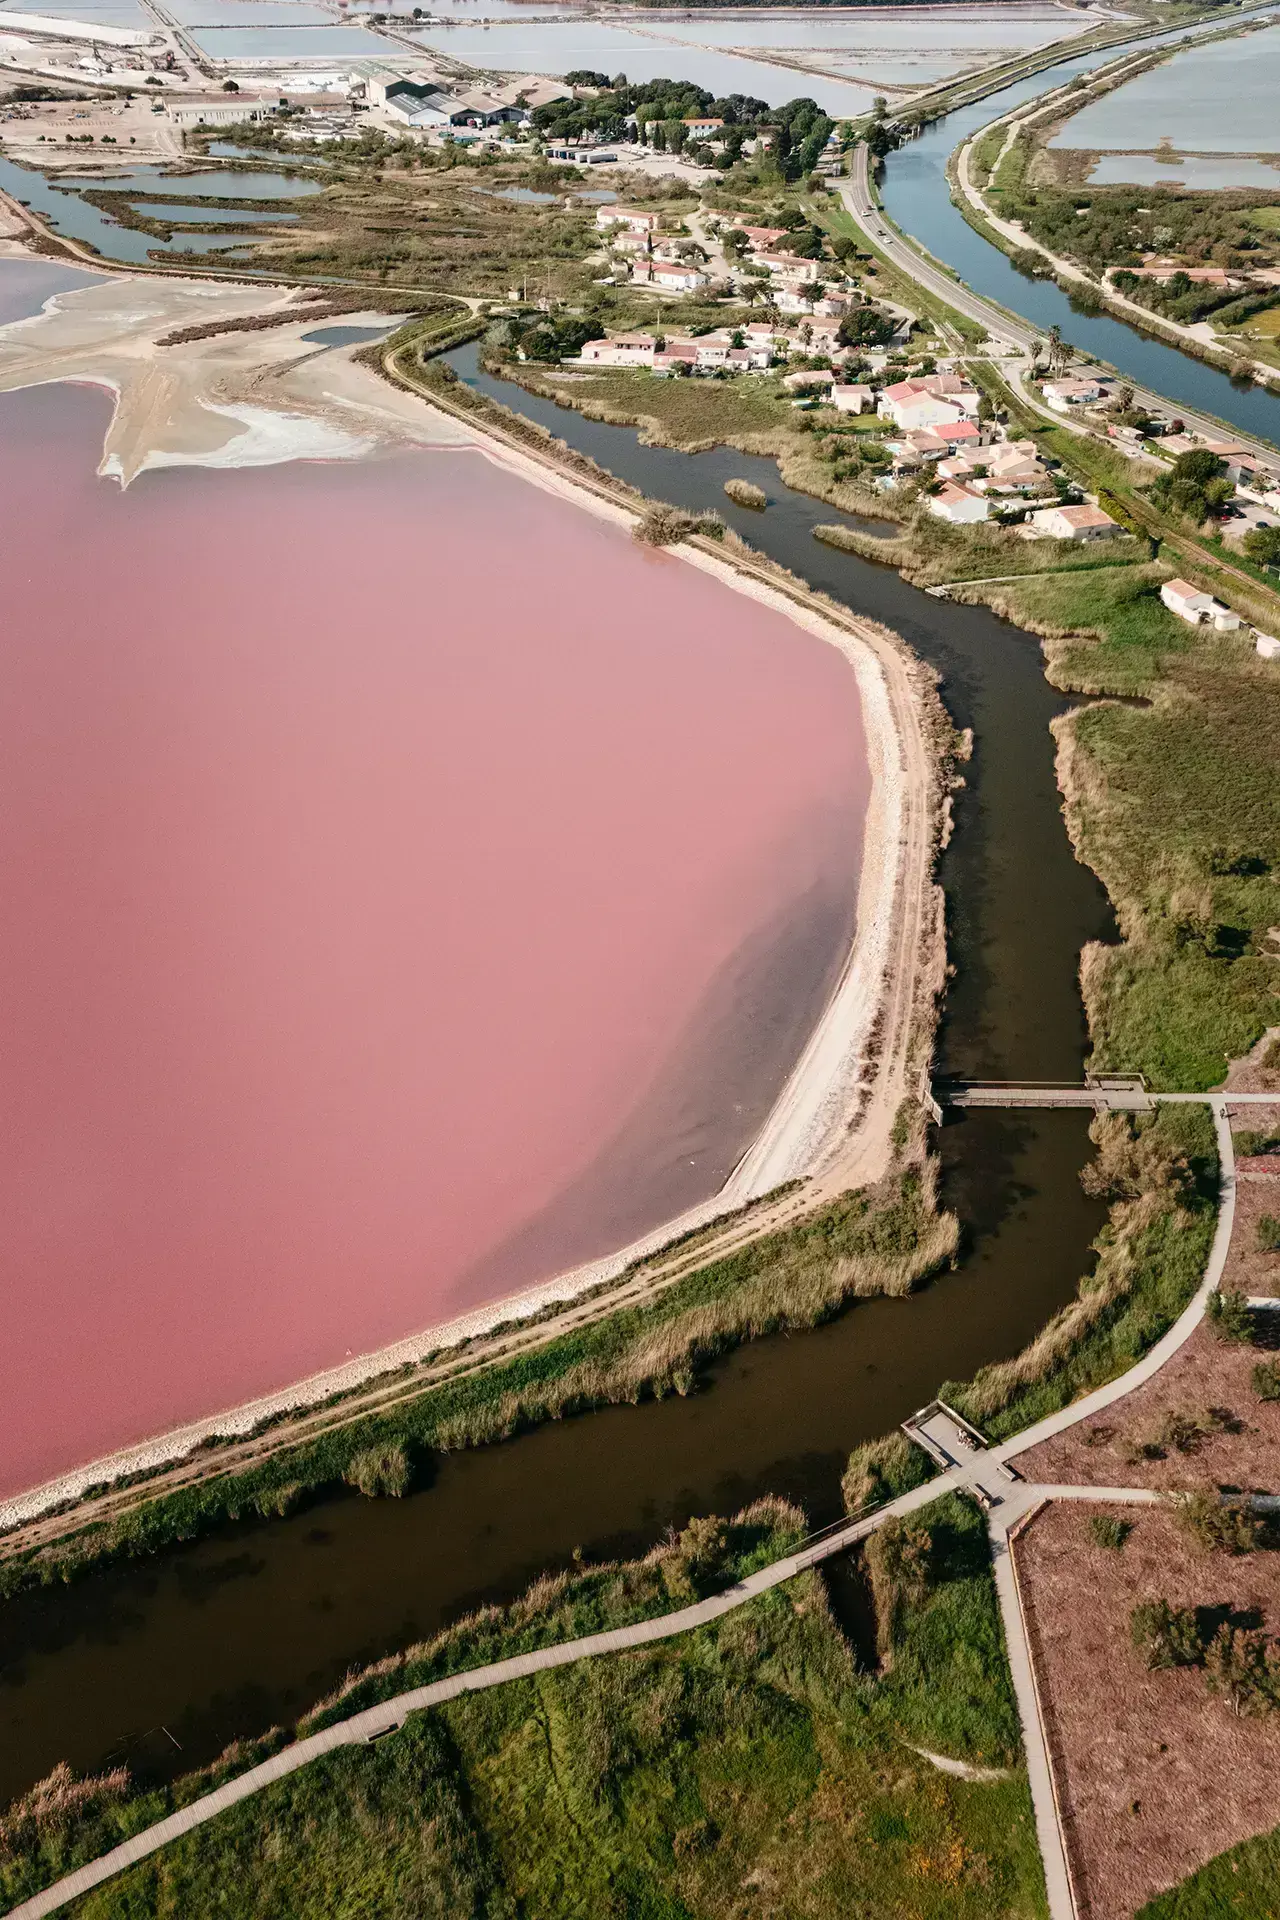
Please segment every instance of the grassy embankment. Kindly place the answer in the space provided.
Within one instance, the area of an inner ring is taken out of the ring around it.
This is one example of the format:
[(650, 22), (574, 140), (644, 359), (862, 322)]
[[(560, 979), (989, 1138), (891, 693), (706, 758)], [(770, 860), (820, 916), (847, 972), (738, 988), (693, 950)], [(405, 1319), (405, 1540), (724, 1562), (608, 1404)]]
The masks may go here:
[[(1213, 1124), (1208, 1109), (1197, 1106), (1160, 1106), (1151, 1117), (1104, 1116), (1091, 1129), (1100, 1153), (1085, 1173), (1090, 1191), (1112, 1198), (1111, 1215), (1096, 1242), (1097, 1267), (1081, 1281), (1078, 1296), (1017, 1357), (982, 1369), (970, 1382), (945, 1382), (940, 1393), (995, 1442), (1009, 1437), (1126, 1371), (1160, 1338), (1191, 1299), (1202, 1278), (1216, 1224), (1218, 1162)], [(921, 1483), (930, 1473), (919, 1450), (896, 1433), (853, 1450), (844, 1482), (846, 1505), (853, 1513)]]
[(1280, 1828), (1245, 1842), (1216, 1857), (1178, 1886), (1148, 1902), (1134, 1920), (1226, 1920), (1227, 1916), (1239, 1916), (1241, 1920), (1276, 1920), (1280, 1913)]
[(917, 1164), (888, 1179), (878, 1191), (850, 1194), (797, 1224), (774, 1232), (692, 1272), (647, 1304), (623, 1309), (478, 1371), (429, 1388), (381, 1414), (350, 1420), (301, 1445), (285, 1445), (252, 1465), (148, 1500), (109, 1522), (94, 1523), (0, 1563), (0, 1595), (68, 1579), (113, 1560), (146, 1556), (243, 1514), (279, 1514), (351, 1477), (354, 1462), (371, 1448), (401, 1450), (410, 1473), (427, 1454), (497, 1441), (538, 1423), (595, 1407), (696, 1390), (702, 1368), (735, 1343), (779, 1330), (817, 1325), (857, 1297), (904, 1293), (952, 1257), (958, 1240), (955, 1218), (937, 1211), (934, 1168)]
[[(136, 1920), (179, 1912), (188, 1920), (234, 1911), (307, 1920), (433, 1915), (515, 1920), (518, 1914), (679, 1920), (750, 1913), (912, 1915), (918, 1920), (1037, 1920), (1044, 1911), (1042, 1879), (981, 1514), (954, 1497), (918, 1516), (929, 1537), (925, 1575), (898, 1593), (887, 1671), (861, 1672), (831, 1613), (820, 1576), (808, 1573), (698, 1632), (650, 1649), (593, 1659), (415, 1715), (395, 1738), (328, 1757), (238, 1807), (76, 1904), (77, 1920)], [(802, 1515), (773, 1501), (634, 1562), (543, 1581), (506, 1614), (487, 1613), (357, 1681), (344, 1703), (539, 1644), (663, 1610), (789, 1548), (804, 1525)], [(10, 1815), (0, 1886), (13, 1900), (207, 1788), (212, 1772), (163, 1793), (129, 1799), (126, 1781), (73, 1807), (74, 1789), (37, 1822)], [(1012, 1770), (1008, 1779), (974, 1784), (937, 1773), (909, 1744)]]

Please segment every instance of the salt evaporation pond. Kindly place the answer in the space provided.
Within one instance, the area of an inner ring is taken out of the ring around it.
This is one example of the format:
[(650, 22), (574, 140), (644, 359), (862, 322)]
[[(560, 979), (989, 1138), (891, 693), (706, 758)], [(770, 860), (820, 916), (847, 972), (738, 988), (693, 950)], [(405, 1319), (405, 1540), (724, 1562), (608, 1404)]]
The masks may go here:
[(1050, 147), (1126, 151), (1153, 151), (1166, 139), (1176, 148), (1195, 153), (1263, 153), (1280, 151), (1280, 116), (1275, 109), (1280, 93), (1280, 26), (1273, 25), (1233, 38), (1185, 50), (1082, 108), (1049, 142)]
[(1250, 186), (1280, 191), (1280, 168), (1263, 160), (1240, 155), (1217, 158), (1178, 154), (1175, 163), (1152, 154), (1129, 154), (1113, 153), (1101, 155), (1089, 175), (1090, 185), (1128, 184), (1211, 190)]
[(736, 92), (763, 99), (772, 107), (800, 97), (811, 98), (831, 116), (851, 116), (866, 111), (875, 97), (871, 88), (734, 54), (679, 44), (595, 18), (483, 27), (470, 22), (456, 27), (425, 26), (408, 36), (481, 70), (558, 75), (580, 68), (626, 73), (630, 81), (642, 83), (657, 78), (688, 81), (721, 97)]
[(262, 61), (287, 65), (295, 60), (321, 61), (357, 58), (386, 60), (387, 42), (360, 26), (298, 26), (203, 27), (187, 29), (190, 38), (203, 54), (215, 62)]
[[(108, 396), (51, 385), (0, 399), (0, 493), (9, 557), (0, 650), (0, 855), (8, 928), (0, 984), (10, 1095), (0, 1122), (2, 1365), (0, 1488), (10, 1490), (190, 1416), (229, 1405), (603, 1253), (717, 1189), (786, 1078), (838, 974), (851, 933), (868, 778), (854, 675), (837, 652), (772, 611), (465, 450), (226, 473), (190, 468), (146, 474), (127, 491), (95, 477)], [(82, 276), (6, 263), (0, 287), (12, 318)]]

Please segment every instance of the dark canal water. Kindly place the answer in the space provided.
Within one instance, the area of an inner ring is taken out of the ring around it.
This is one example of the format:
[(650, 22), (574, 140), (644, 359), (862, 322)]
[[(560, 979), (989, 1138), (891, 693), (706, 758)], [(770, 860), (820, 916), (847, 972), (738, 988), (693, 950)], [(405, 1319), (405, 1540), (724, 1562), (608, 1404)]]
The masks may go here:
[[(209, 1759), (230, 1738), (296, 1715), (353, 1665), (428, 1633), (482, 1599), (511, 1597), (540, 1569), (564, 1564), (578, 1545), (592, 1558), (642, 1547), (695, 1511), (727, 1510), (766, 1490), (797, 1497), (819, 1524), (839, 1512), (839, 1477), (851, 1445), (888, 1429), (950, 1378), (1015, 1351), (1074, 1290), (1103, 1214), (1077, 1184), (1089, 1143), (1081, 1114), (974, 1114), (941, 1130), (946, 1199), (966, 1225), (963, 1263), (910, 1302), (866, 1302), (821, 1331), (759, 1342), (725, 1359), (695, 1396), (558, 1423), (516, 1442), (440, 1460), (432, 1483), (401, 1503), (335, 1498), (287, 1520), (237, 1528), (157, 1562), (23, 1598), (0, 1611), (0, 1805), (64, 1757), (80, 1770), (123, 1756), (145, 1778)], [(835, 511), (781, 486), (775, 465), (721, 450), (692, 457), (640, 446), (634, 431), (595, 424), (477, 374), (474, 347), (453, 356), (456, 367), (646, 491), (691, 507), (716, 507), (750, 542), (855, 609), (890, 624), (938, 669), (951, 717), (977, 738), (943, 868), (956, 973), (942, 1033), (943, 1066), (954, 1073), (1078, 1077), (1086, 1037), (1075, 977), (1080, 945), (1113, 931), (1105, 895), (1071, 853), (1058, 804), (1049, 722), (1065, 705), (1043, 679), (1038, 641), (983, 610), (936, 602), (891, 571), (819, 545), (811, 530)], [(721, 488), (733, 474), (757, 480), (772, 502), (763, 514), (734, 507)]]
[[(1229, 376), (1111, 317), (1081, 315), (1054, 282), (1020, 274), (1005, 255), (972, 228), (951, 201), (946, 162), (964, 139), (1017, 105), (1118, 57), (1116, 48), (1072, 58), (935, 122), (919, 138), (887, 157), (882, 188), (883, 203), (895, 223), (961, 276), (968, 287), (1046, 329), (1057, 324), (1066, 340), (1176, 403), (1212, 414), (1246, 432), (1280, 445), (1280, 396), (1250, 384), (1235, 385)], [(1185, 36), (1170, 33), (1146, 44), (1162, 46)]]

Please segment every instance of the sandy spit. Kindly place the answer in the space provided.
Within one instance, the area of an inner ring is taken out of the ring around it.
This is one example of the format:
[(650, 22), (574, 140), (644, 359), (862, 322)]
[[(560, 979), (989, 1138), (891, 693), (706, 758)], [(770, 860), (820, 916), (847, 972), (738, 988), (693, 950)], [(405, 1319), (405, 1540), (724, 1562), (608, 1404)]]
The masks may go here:
[[(906, 889), (917, 877), (907, 872), (905, 823), (909, 812), (929, 804), (894, 712), (887, 675), (904, 672), (904, 654), (872, 622), (851, 630), (709, 552), (680, 545), (672, 554), (775, 610), (839, 650), (858, 679), (873, 785), (864, 829), (855, 939), (835, 991), (759, 1135), (718, 1194), (621, 1250), (369, 1354), (84, 1465), (0, 1503), (0, 1529), (16, 1526), (107, 1482), (176, 1462), (212, 1436), (242, 1436), (271, 1416), (305, 1408), (600, 1285), (675, 1238), (791, 1179), (849, 1166), (850, 1140), (865, 1135), (857, 1178), (874, 1180), (887, 1163), (888, 1128), (903, 1090), (869, 1058)], [(102, 469), (126, 481), (147, 467), (166, 464), (254, 465), (277, 459), (347, 457), (396, 443), (476, 452), (623, 529), (635, 516), (554, 467), (380, 379), (347, 349), (317, 351), (299, 340), (309, 322), (158, 351), (153, 341), (211, 298), (208, 284), (114, 279), (50, 302), (44, 314), (0, 330), (0, 391), (59, 379), (95, 380), (117, 396)], [(245, 311), (246, 289), (218, 289), (226, 311)], [(157, 384), (155, 358), (165, 361), (166, 376)], [(256, 288), (257, 306), (280, 305), (263, 294)]]

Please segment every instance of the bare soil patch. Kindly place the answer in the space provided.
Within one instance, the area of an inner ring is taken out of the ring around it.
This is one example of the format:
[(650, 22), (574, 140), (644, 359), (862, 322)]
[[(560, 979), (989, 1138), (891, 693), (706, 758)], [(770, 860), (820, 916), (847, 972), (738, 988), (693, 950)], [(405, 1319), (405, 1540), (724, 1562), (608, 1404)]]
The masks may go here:
[[(1252, 1382), (1253, 1369), (1280, 1348), (1280, 1313), (1276, 1311), (1274, 1328), (1260, 1322), (1260, 1345), (1233, 1345), (1220, 1341), (1205, 1324), (1153, 1379), (1101, 1413), (1030, 1450), (1017, 1463), (1027, 1478), (1046, 1484), (1129, 1485), (1168, 1490), (1206, 1484), (1258, 1492), (1280, 1492), (1280, 1403), (1260, 1401)], [(1256, 1228), (1263, 1213), (1280, 1217), (1280, 1156), (1265, 1156), (1238, 1164), (1235, 1222), (1223, 1287), (1253, 1295), (1280, 1294), (1280, 1255), (1260, 1251)], [(1180, 1448), (1172, 1436), (1170, 1423), (1178, 1417), (1205, 1418), (1218, 1428)]]
[[(1121, 1552), (1097, 1545), (1089, 1527), (1094, 1508), (1062, 1503), (1045, 1507), (1025, 1528), (1014, 1549), (1072, 1867), (1086, 1920), (1123, 1920), (1226, 1848), (1280, 1823), (1280, 1716), (1237, 1717), (1209, 1693), (1197, 1669), (1150, 1671), (1131, 1641), (1129, 1618), (1135, 1605), (1154, 1596), (1182, 1607), (1224, 1608), (1254, 1616), (1270, 1631), (1280, 1630), (1280, 1552), (1266, 1551), (1239, 1558), (1201, 1555), (1186, 1543), (1165, 1511), (1141, 1510)], [(1132, 1507), (1116, 1516), (1135, 1520)]]

